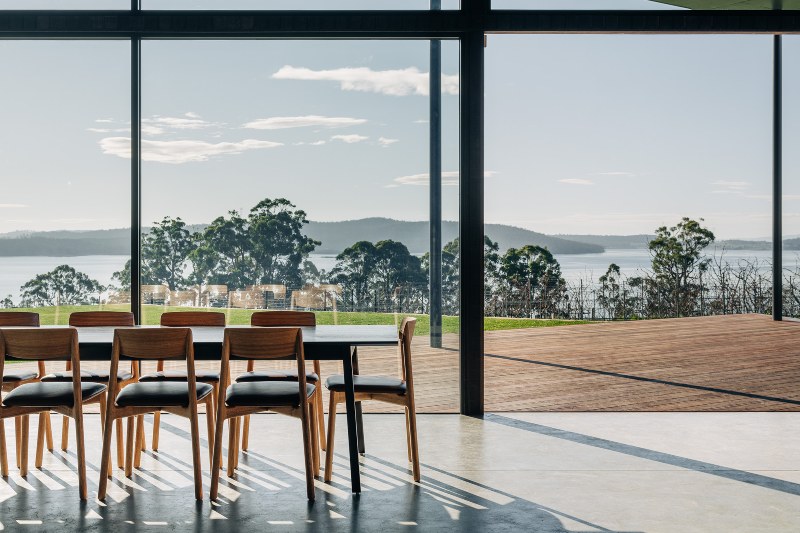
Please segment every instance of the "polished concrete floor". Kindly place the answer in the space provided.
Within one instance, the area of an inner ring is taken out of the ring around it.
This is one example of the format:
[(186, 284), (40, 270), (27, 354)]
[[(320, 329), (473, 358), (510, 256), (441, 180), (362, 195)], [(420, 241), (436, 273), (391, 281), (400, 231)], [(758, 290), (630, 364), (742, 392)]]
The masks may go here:
[[(223, 478), (219, 503), (194, 502), (186, 421), (170, 415), (162, 416), (161, 451), (147, 454), (131, 479), (115, 477), (106, 503), (96, 501), (100, 440), (98, 415), (87, 415), (90, 501), (79, 504), (73, 440), (67, 453), (46, 454), (42, 470), (33, 469), (24, 480), (13, 469), (10, 478), (0, 481), (0, 530), (7, 531), (370, 531), (681, 532), (798, 532), (800, 523), (800, 413), (517, 413), (487, 415), (483, 420), (450, 415), (420, 415), (420, 438), (423, 480), (414, 485), (406, 461), (403, 417), (370, 414), (365, 418), (367, 452), (362, 465), (364, 493), (354, 497), (349, 491), (344, 418), (340, 418), (333, 484), (317, 483), (317, 500), (312, 504), (306, 500), (302, 471), (302, 447), (298, 421), (276, 415), (257, 415), (252, 425), (251, 450), (242, 457), (236, 479)], [(13, 467), (13, 423), (6, 421), (9, 457)], [(202, 454), (206, 496), (208, 485), (208, 466), (206, 453)]]

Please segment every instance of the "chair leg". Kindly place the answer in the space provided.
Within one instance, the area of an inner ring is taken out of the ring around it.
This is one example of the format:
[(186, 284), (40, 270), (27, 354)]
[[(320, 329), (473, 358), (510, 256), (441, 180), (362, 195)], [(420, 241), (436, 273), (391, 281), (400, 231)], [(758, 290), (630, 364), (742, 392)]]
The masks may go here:
[(212, 459), (211, 474), (210, 497), (212, 501), (217, 499), (218, 493), (218, 489), (221, 465), (222, 461), (222, 435), (224, 428), (225, 418), (223, 410), (218, 406)]
[(4, 478), (8, 478), (8, 470), (7, 449), (5, 431), (5, 419), (0, 419), (0, 475)]
[(320, 381), (316, 384), (315, 401), (314, 403), (317, 415), (316, 420), (317, 420), (319, 439), (319, 444), (322, 450), (326, 450), (327, 445), (326, 442), (325, 428), (324, 419), (323, 392)]
[(250, 415), (245, 415), (243, 418), (243, 425), (241, 441), (241, 448), (243, 452), (248, 450), (249, 442)]
[(76, 413), (75, 420), (75, 429), (77, 446), (78, 464), (79, 487), (80, 499), (83, 501), (87, 500), (88, 496), (88, 491), (86, 475), (85, 441), (83, 418), (83, 414), (80, 411)]
[(309, 418), (309, 412), (313, 406), (306, 405), (306, 409), (301, 420), (303, 434), (304, 456), (305, 470), (307, 490), (307, 497), (309, 501), (315, 501), (314, 471), (314, 461), (313, 457), (314, 453), (311, 435), (311, 426)]
[(41, 469), (43, 460), (43, 454), (46, 429), (45, 426), (45, 412), (41, 412), (39, 416), (37, 431), (37, 440), (35, 460), (35, 466), (37, 469)]
[(29, 415), (25, 415), (21, 417), (21, 422), (20, 465), (20, 476), (25, 477), (27, 476), (28, 464), (28, 453), (29, 431)]
[(98, 490), (98, 499), (104, 500), (106, 495), (108, 480), (113, 474), (113, 467), (111, 464), (111, 448), (112, 432), (115, 424), (109, 419), (106, 423), (107, 431), (104, 431), (101, 459), (100, 466), (101, 464), (100, 476)]
[(147, 448), (145, 446), (144, 423), (144, 416), (139, 414), (136, 418), (137, 422), (136, 427), (134, 456), (134, 468), (140, 469), (141, 461), (142, 450)]
[(154, 415), (153, 429), (152, 440), (152, 451), (157, 453), (159, 446), (160, 420), (160, 412), (156, 412)]
[(418, 439), (415, 408), (414, 410), (413, 405), (408, 407), (410, 432), (412, 455), (412, 466), (413, 478), (415, 482), (419, 482), (421, 477), (420, 470), (419, 452), (418, 445)]
[(234, 475), (235, 465), (235, 456), (239, 453), (236, 448), (236, 444), (238, 429), (238, 417), (233, 417), (229, 419), (229, 427), (228, 458), (227, 473), (228, 477), (232, 477)]
[(53, 441), (52, 430), (52, 426), (50, 412), (46, 412), (45, 417), (46, 437), (47, 449), (49, 452), (53, 452), (54, 446)]
[(318, 435), (318, 427), (317, 416), (316, 401), (314, 398), (313, 401), (308, 404), (308, 410), (307, 417), (309, 421), (310, 429), (310, 434), (312, 453), (312, 461), (314, 476), (319, 476), (320, 464), (319, 466), (320, 455)]
[(62, 416), (62, 426), (61, 447), (62, 451), (66, 451), (68, 448), (69, 423), (69, 418), (66, 416)]
[(119, 469), (124, 469), (125, 459), (123, 437), (123, 422), (121, 418), (117, 418), (114, 422), (116, 426), (116, 433), (117, 455), (117, 464)]
[(21, 465), (21, 444), (22, 426), (22, 422), (21, 417), (14, 417), (15, 429), (15, 453), (16, 465), (19, 469)]
[(336, 393), (332, 391), (330, 393), (328, 426), (327, 431), (327, 440), (326, 457), (324, 477), (324, 480), (327, 484), (331, 482), (332, 475), (334, 448), (335, 429), (336, 417)]
[(212, 406), (212, 402), (209, 398), (206, 402), (206, 411), (207, 431), (208, 437), (207, 437), (209, 456), (209, 466), (213, 463), (214, 440), (215, 436), (214, 432), (215, 430), (214, 415), (215, 411)]
[(133, 464), (133, 456), (134, 452), (133, 448), (135, 429), (135, 416), (131, 416), (127, 418), (127, 432), (125, 462), (125, 476), (130, 478), (132, 474)]
[[(101, 427), (104, 441), (105, 439), (105, 433), (111, 431), (111, 426), (107, 424), (106, 408), (107, 406), (106, 397), (106, 393), (103, 393), (100, 397), (99, 408), (100, 406), (100, 411)], [(109, 470), (114, 469), (109, 456), (109, 458)]]
[(409, 411), (407, 405), (404, 409), (405, 413), (406, 434), (407, 440), (407, 452), (408, 462), (412, 462), (412, 455), (411, 434), (409, 422)]
[(140, 435), (140, 440), (141, 450), (147, 450), (146, 441), (146, 435), (144, 425), (144, 415), (139, 415), (138, 420)]
[(190, 427), (192, 443), (192, 450), (193, 456), (192, 458), (196, 500), (203, 500), (202, 483), (201, 457), (200, 448), (200, 441), (198, 415), (196, 408), (193, 413), (190, 413)]

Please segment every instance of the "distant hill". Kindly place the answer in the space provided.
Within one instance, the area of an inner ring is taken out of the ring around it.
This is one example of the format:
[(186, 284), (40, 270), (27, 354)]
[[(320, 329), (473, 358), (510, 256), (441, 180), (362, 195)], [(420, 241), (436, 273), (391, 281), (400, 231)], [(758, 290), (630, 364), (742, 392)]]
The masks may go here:
[(648, 242), (656, 236), (652, 235), (643, 234), (627, 235), (584, 235), (562, 234), (558, 234), (554, 236), (572, 241), (576, 241), (593, 244), (601, 246), (607, 249), (640, 249), (647, 248)]
[[(127, 255), (130, 248), (130, 237), (128, 228), (85, 231), (18, 232), (0, 235), (0, 256), (71, 256), (94, 255)], [(307, 235), (322, 242), (316, 253), (336, 254), (357, 241), (364, 240), (375, 242), (385, 239), (402, 241), (412, 253), (423, 253), (428, 251), (429, 228), (427, 221), (417, 222), (400, 221), (384, 218), (369, 218), (340, 222), (311, 222), (304, 228)], [(497, 224), (487, 224), (484, 232), (501, 245), (501, 250), (532, 244), (546, 247), (555, 254), (601, 253), (605, 249), (600, 245), (551, 236), (516, 227)], [(458, 236), (458, 223), (446, 220), (443, 224), (443, 242), (447, 243)], [(201, 231), (206, 225), (192, 225), (187, 227), (191, 232)]]
[[(429, 250), (429, 225), (427, 221), (416, 222), (400, 221), (384, 218), (369, 218), (356, 220), (336, 222), (310, 222), (304, 229), (308, 236), (322, 242), (316, 251), (320, 253), (338, 253), (355, 242), (363, 240), (374, 242), (386, 239), (391, 239), (404, 243), (412, 253), (423, 253)], [(555, 237), (512, 226), (496, 224), (486, 224), (484, 233), (498, 243), (503, 251), (511, 247), (519, 247), (530, 244), (546, 247), (555, 254), (603, 253), (602, 246)], [(443, 221), (442, 226), (443, 244), (451, 241), (458, 236), (459, 223), (452, 221)]]

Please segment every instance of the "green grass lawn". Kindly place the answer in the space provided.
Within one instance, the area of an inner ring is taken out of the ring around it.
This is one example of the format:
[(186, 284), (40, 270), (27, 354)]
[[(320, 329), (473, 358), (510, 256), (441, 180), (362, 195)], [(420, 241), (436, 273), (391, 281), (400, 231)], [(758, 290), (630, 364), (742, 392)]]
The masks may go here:
[[(337, 324), (344, 325), (399, 325), (405, 315), (392, 313), (348, 312), (316, 311), (317, 323), (321, 325)], [(143, 305), (143, 324), (158, 325), (160, 314), (165, 311), (222, 311), (226, 313), (228, 325), (249, 324), (250, 316), (257, 310), (237, 309), (216, 309), (181, 307), (168, 308), (163, 306)], [(127, 311), (130, 307), (124, 303), (119, 305), (46, 307), (30, 309), (13, 309), (17, 311), (31, 311), (40, 313), (41, 325), (67, 325), (69, 314), (75, 311), (104, 310)], [(483, 320), (486, 331), (571, 325), (588, 323), (585, 321), (569, 320), (528, 319), (488, 317)], [(443, 316), (443, 333), (458, 333), (460, 319), (456, 316)], [(411, 315), (418, 319), (416, 335), (429, 335), (429, 317), (425, 315)]]

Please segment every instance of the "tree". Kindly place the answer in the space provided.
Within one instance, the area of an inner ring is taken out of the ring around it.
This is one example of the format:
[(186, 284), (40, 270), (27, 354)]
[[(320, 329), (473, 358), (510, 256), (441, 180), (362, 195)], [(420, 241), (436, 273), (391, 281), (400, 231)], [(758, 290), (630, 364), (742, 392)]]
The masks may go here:
[(225, 284), (232, 288), (243, 288), (254, 283), (256, 278), (256, 264), (251, 254), (251, 244), (248, 221), (240, 215), (238, 211), (233, 210), (228, 212), (228, 217), (221, 216), (212, 221), (196, 239), (197, 243), (189, 258), (194, 267), (194, 278), (199, 281), (216, 284)]
[(9, 294), (2, 300), (0, 300), (0, 308), (9, 309), (14, 308), (14, 305), (11, 294)]
[(184, 272), (190, 254), (194, 248), (194, 244), (186, 225), (179, 217), (175, 219), (164, 217), (160, 222), (156, 222), (143, 239), (142, 246), (142, 280), (144, 284), (165, 284), (172, 290), (183, 288), (186, 283)]
[(397, 310), (402, 311), (404, 307), (404, 301), (412, 297), (412, 293), (419, 290), (426, 282), (426, 274), (422, 269), (420, 258), (412, 255), (403, 243), (392, 240), (382, 240), (375, 244), (375, 261), (373, 266), (372, 281), (375, 292), (380, 300), (387, 302), (395, 298), (397, 305)]
[(700, 277), (708, 268), (711, 259), (702, 256), (703, 250), (716, 239), (713, 232), (701, 226), (702, 218), (699, 222), (684, 216), (677, 225), (670, 227), (662, 226), (657, 229), (655, 238), (648, 245), (652, 259), (652, 268), (659, 295), (666, 301), (674, 316), (684, 316), (693, 312), (701, 290)]
[(131, 261), (129, 258), (124, 265), (122, 271), (115, 271), (112, 275), (112, 280), (119, 284), (119, 290), (124, 291), (131, 291)]
[(349, 304), (355, 310), (365, 309), (370, 300), (370, 281), (377, 255), (374, 244), (368, 241), (359, 241), (350, 246), (336, 256), (337, 264), (331, 271), (331, 281), (343, 285), (343, 300)]
[(521, 248), (509, 248), (500, 259), (499, 274), (507, 288), (505, 298), (508, 304), (517, 310), (515, 314), (519, 315), (521, 310), (525, 310), (524, 316), (531, 316), (535, 310), (542, 315), (552, 315), (556, 313), (558, 303), (563, 296), (567, 285), (561, 275), (559, 263), (547, 249), (536, 245), (526, 245)]
[(320, 243), (304, 235), (302, 231), (304, 225), (308, 223), (305, 212), (299, 209), (287, 199), (281, 198), (273, 200), (268, 198), (261, 201), (251, 209), (248, 219), (251, 253), (257, 267), (258, 283), (283, 283), (290, 286), (299, 286), (303, 283), (302, 268), (303, 262)]
[(622, 290), (620, 285), (621, 277), (620, 267), (614, 263), (611, 263), (606, 272), (599, 279), (600, 286), (597, 293), (597, 300), (600, 307), (604, 308), (608, 317), (612, 320), (619, 318), (626, 318), (627, 312), (632, 309), (631, 297)]
[(35, 307), (59, 305), (90, 305), (99, 303), (99, 293), (105, 288), (97, 281), (89, 278), (85, 273), (79, 272), (68, 265), (60, 265), (50, 272), (38, 275), (33, 279), (24, 284), (20, 289), (22, 299), (20, 307)]

